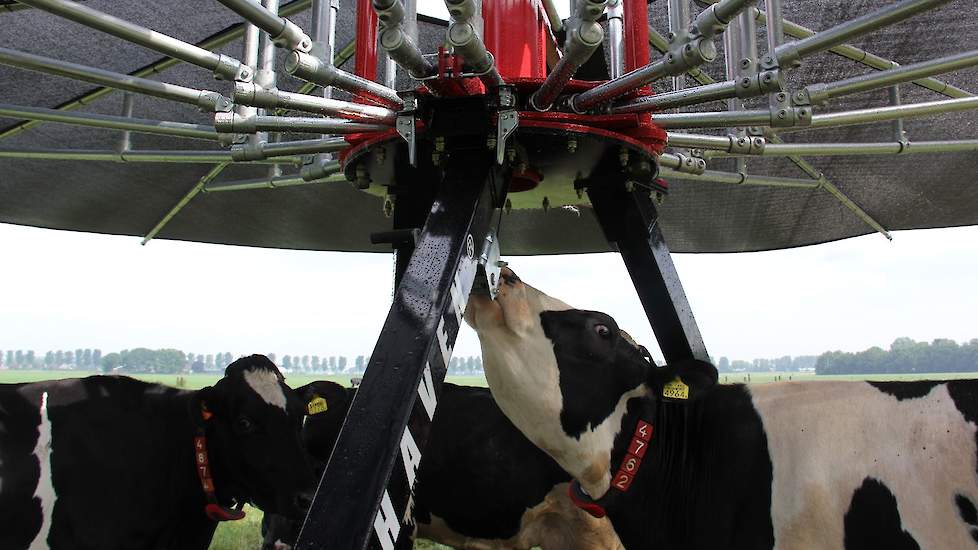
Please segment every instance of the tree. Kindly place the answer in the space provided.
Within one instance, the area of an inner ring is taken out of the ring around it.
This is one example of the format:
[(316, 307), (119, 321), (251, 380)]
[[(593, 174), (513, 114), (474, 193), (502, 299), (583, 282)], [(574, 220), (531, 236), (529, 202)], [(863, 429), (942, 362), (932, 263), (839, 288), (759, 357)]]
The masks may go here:
[(85, 349), (83, 352), (83, 359), (82, 363), (85, 368), (91, 368), (93, 365), (92, 361), (93, 355), (92, 349)]
[(13, 366), (14, 364), (14, 352), (11, 350), (7, 350), (6, 353), (6, 359), (5, 363), (8, 367), (8, 368)]
[(65, 362), (70, 368), (74, 368), (75, 363), (75, 359), (74, 352), (70, 350), (65, 352)]
[(321, 358), (317, 355), (313, 355), (311, 359), (312, 369), (315, 372), (319, 372), (321, 369)]
[(719, 372), (729, 372), (730, 368), (730, 363), (727, 357), (721, 356), (719, 360), (717, 368)]
[(205, 370), (211, 371), (215, 370), (214, 356), (211, 354), (207, 354), (205, 358)]
[(304, 355), (301, 360), (302, 366), (302, 370), (306, 372), (310, 370), (311, 363), (310, 362), (310, 356), (308, 355)]
[(57, 350), (55, 354), (55, 366), (59, 368), (63, 366), (64, 364), (64, 352), (61, 350)]
[(336, 357), (334, 356), (330, 356), (329, 360), (329, 364), (330, 372), (338, 372), (337, 369), (337, 364)]
[(14, 366), (19, 368), (23, 365), (24, 359), (24, 354), (22, 350), (16, 350), (14, 357)]
[(35, 354), (34, 350), (28, 350), (26, 353), (26, 363), (28, 368), (34, 368), (35, 364)]
[(108, 373), (121, 366), (121, 355), (118, 353), (110, 353), (101, 358), (101, 367), (103, 372)]
[(291, 370), (292, 368), (292, 359), (290, 355), (285, 355), (283, 358), (282, 364), (282, 368), (285, 370)]
[(55, 359), (54, 352), (50, 350), (46, 352), (44, 359), (44, 364), (46, 368), (51, 368), (54, 364)]
[(271, 362), (277, 364), (276, 361), (276, 354), (274, 353), (268, 353), (267, 356)]
[(340, 356), (338, 359), (338, 367), (341, 373), (346, 371), (347, 359), (345, 356)]
[(94, 349), (92, 353), (92, 363), (91, 361), (92, 366), (96, 368), (101, 365), (102, 353), (101, 349)]
[(358, 355), (355, 359), (355, 367), (358, 372), (361, 372), (365, 370), (364, 357), (363, 355)]
[(74, 354), (75, 364), (75, 368), (80, 368), (84, 366), (83, 361), (83, 349), (76, 349)]
[(224, 365), (225, 367), (230, 364), (234, 360), (233, 355), (229, 352), (225, 352), (224, 357)]

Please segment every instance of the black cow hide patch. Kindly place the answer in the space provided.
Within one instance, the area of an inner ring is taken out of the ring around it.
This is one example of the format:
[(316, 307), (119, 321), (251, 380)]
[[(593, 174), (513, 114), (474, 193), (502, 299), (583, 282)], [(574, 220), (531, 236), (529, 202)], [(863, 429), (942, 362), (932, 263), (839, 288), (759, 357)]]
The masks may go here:
[(876, 479), (867, 477), (860, 488), (855, 491), (849, 509), (844, 518), (844, 550), (920, 550), (920, 547), (910, 534), (903, 530), (895, 496), (883, 483)]
[(899, 401), (924, 397), (940, 382), (934, 381), (889, 382), (871, 382), (867, 382), (880, 391), (897, 398)]
[(955, 497), (955, 501), (962, 519), (971, 526), (970, 533), (973, 539), (978, 543), (978, 512), (973, 501), (966, 496), (958, 493)]

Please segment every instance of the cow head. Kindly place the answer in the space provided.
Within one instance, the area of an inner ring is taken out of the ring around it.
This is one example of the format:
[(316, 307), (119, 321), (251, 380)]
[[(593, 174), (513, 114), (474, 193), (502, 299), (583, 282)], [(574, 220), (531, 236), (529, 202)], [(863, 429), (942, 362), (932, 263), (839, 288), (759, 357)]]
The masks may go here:
[(683, 372), (682, 376), (694, 393), (716, 381), (716, 371), (711, 367), (702, 369), (702, 374), (691, 364), (655, 367), (645, 349), (635, 343), (608, 314), (592, 311), (578, 310), (524, 283), (507, 267), (500, 273), (501, 285), (496, 301), (482, 294), (471, 296), (465, 316), (480, 338), (487, 380), (494, 397), (505, 414), (532, 441), (550, 455), (592, 495), (601, 496), (607, 491), (611, 478), (611, 453), (630, 399), (638, 397), (660, 398), (664, 386)]
[(238, 359), (227, 367), (224, 377), (214, 386), (200, 390), (197, 395), (210, 414), (205, 426), (218, 497), (225, 501), (231, 498), (252, 502), (265, 511), (295, 516), (301, 513), (300, 501), (314, 483), (313, 472), (300, 442), (300, 428), (307, 409), (307, 403), (284, 383), (284, 378), (275, 365), (262, 354)]

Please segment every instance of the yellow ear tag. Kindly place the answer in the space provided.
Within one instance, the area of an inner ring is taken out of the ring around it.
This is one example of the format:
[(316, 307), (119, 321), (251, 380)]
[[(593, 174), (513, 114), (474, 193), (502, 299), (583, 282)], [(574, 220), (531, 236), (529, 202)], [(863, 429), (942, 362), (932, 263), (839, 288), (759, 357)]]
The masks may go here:
[(307, 404), (307, 411), (309, 415), (313, 415), (326, 412), (328, 408), (327, 401), (323, 397), (317, 396)]
[(677, 376), (675, 379), (663, 386), (663, 396), (669, 398), (686, 400), (689, 396), (689, 387)]

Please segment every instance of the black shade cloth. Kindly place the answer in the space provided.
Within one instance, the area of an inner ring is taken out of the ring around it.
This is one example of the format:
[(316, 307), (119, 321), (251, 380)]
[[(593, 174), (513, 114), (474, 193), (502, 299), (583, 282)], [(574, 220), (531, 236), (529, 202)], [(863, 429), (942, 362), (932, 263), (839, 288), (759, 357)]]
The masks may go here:
[[(0, 159), (0, 222), (70, 230), (129, 235), (145, 235), (212, 166), (200, 164), (163, 164)], [(386, 251), (390, 247), (370, 245), (369, 233), (390, 228), (379, 197), (354, 190), (348, 183), (336, 183), (199, 195), (169, 223), (157, 238), (281, 248), (351, 251)], [(661, 209), (663, 230), (674, 252), (735, 252), (784, 248), (837, 240), (874, 231), (825, 190), (755, 187), (675, 180)], [(978, 224), (978, 153), (952, 154), (810, 158), (811, 163), (889, 230)], [(159, 54), (35, 9), (0, 14), (0, 43), (5, 47), (129, 74), (159, 59)], [(972, 3), (960, 0), (854, 42), (856, 46), (905, 64), (978, 48), (978, 17)], [(502, 218), (502, 242), (505, 254), (553, 254), (607, 251), (608, 246), (586, 204), (577, 211), (561, 209), (515, 210)], [(87, 5), (195, 44), (241, 20), (218, 2), (180, 0), (158, 4), (91, 0)], [(0, 65), (0, 102), (53, 109), (92, 89), (92, 85)], [(46, 123), (0, 141), (0, 148), (115, 149), (120, 132)], [(813, 29), (824, 29), (879, 7), (877, 2), (788, 0), (784, 17)], [(909, 140), (978, 139), (978, 116), (972, 111), (905, 121)], [(790, 77), (793, 86), (836, 80), (872, 70), (826, 52), (812, 57)], [(895, 140), (891, 122), (784, 135), (788, 142), (871, 142)], [(188, 106), (137, 95), (134, 117), (212, 124), (212, 117)], [(182, 63), (153, 77), (171, 83), (228, 92), (228, 83), (217, 81), (204, 69)], [(216, 149), (215, 143), (133, 133), (133, 149)], [(787, 158), (750, 159), (750, 174), (806, 178)], [(831, 111), (888, 105), (886, 90), (843, 98), (832, 103)], [(344, 0), (337, 29), (337, 49), (352, 40), (354, 27), (353, 1)], [(429, 21), (420, 21), (422, 49), (432, 53), (444, 39), (444, 28)], [(123, 94), (114, 92), (78, 111), (120, 115)], [(269, 167), (235, 165), (222, 172), (217, 181), (265, 176)], [(939, 77), (966, 90), (978, 91), (978, 71), (973, 69)], [(936, 93), (911, 85), (902, 85), (903, 103), (945, 99)], [(651, 4), (653, 26), (665, 34), (665, 2)], [(280, 72), (279, 88), (294, 90), (302, 83)], [(711, 161), (710, 169), (735, 171), (733, 159)], [(218, 50), (239, 58), (241, 47), (239, 40)], [(310, 27), (308, 11), (290, 18), (308, 31)], [(722, 63), (715, 63), (705, 71), (722, 81)], [(21, 121), (0, 118), (0, 132)], [(763, 26), (758, 36), (763, 52)]]

